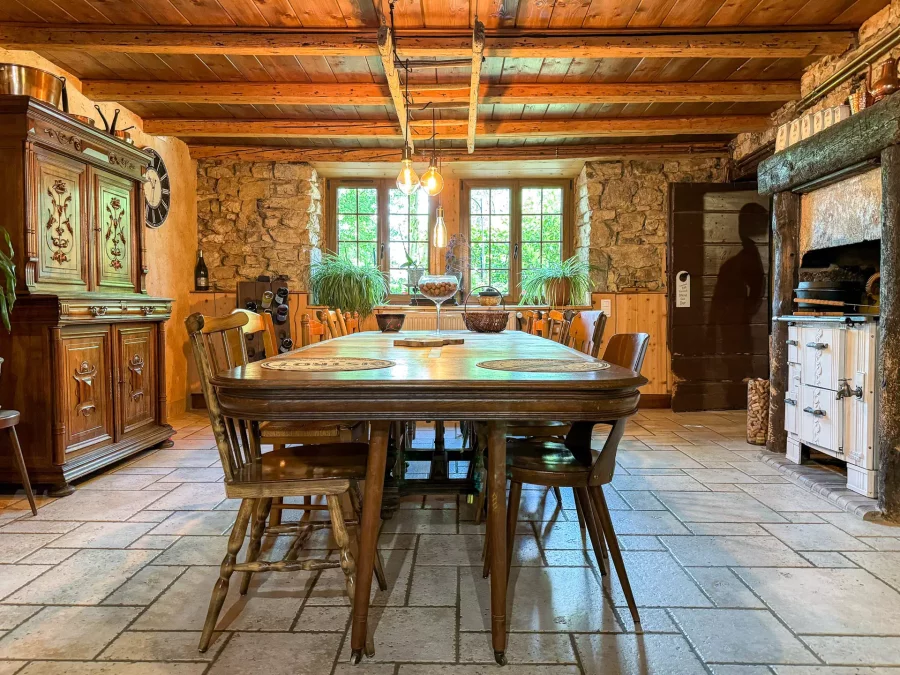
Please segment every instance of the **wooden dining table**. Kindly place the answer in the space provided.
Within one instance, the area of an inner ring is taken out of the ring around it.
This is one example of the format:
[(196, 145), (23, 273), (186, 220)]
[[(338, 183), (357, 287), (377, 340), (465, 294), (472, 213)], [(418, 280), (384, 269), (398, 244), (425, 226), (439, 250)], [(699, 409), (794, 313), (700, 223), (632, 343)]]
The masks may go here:
[[(290, 353), (223, 372), (212, 380), (224, 415), (252, 421), (365, 420), (371, 424), (351, 632), (352, 662), (358, 663), (364, 650), (372, 657), (367, 636), (367, 623), (391, 422), (409, 420), (464, 420), (480, 424), (487, 443), (488, 530), (490, 534), (492, 644), (497, 662), (504, 666), (507, 640), (506, 503), (506, 426), (509, 421), (520, 420), (582, 422), (574, 425), (571, 433), (590, 436), (594, 423), (617, 420), (636, 413), (640, 388), (647, 380), (633, 371), (616, 366), (581, 373), (579, 369), (600, 367), (596, 359), (552, 341), (515, 330), (493, 335), (451, 330), (442, 337), (464, 339), (463, 344), (429, 347), (394, 346), (397, 339), (424, 337), (424, 332), (389, 333), (365, 332), (316, 343)], [(505, 367), (561, 369), (566, 372), (540, 372), (491, 369), (478, 364), (496, 360), (514, 360)], [(366, 364), (359, 361), (374, 359), (389, 363)], [(337, 370), (306, 370), (309, 365)], [(363, 366), (380, 366), (362, 370), (346, 370)]]

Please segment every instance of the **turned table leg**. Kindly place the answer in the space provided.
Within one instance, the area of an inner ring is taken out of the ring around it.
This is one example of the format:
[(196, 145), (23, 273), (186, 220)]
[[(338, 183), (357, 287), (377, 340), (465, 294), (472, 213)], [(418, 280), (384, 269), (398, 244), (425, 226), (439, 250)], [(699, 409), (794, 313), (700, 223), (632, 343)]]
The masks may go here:
[[(359, 549), (356, 584), (353, 606), (351, 641), (351, 663), (359, 663), (366, 645), (367, 629), (367, 620), (378, 535), (380, 528), (380, 519), (390, 422), (379, 421), (372, 423), (371, 428), (361, 523), (359, 529)], [(375, 652), (370, 650), (367, 656), (373, 656)]]
[(495, 659), (499, 665), (506, 665), (507, 618), (506, 613), (507, 587), (507, 547), (510, 543), (506, 539), (506, 422), (491, 421), (487, 423), (488, 449), (488, 519), (490, 537), (491, 597), (491, 619), (492, 641)]

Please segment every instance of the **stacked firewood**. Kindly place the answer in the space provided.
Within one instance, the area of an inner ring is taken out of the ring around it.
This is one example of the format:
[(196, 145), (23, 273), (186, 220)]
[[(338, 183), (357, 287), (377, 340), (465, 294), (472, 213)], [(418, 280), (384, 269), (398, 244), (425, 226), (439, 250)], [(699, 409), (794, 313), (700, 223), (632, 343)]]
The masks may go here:
[(768, 430), (769, 396), (769, 380), (756, 378), (748, 380), (747, 413), (747, 442), (756, 445), (765, 445)]

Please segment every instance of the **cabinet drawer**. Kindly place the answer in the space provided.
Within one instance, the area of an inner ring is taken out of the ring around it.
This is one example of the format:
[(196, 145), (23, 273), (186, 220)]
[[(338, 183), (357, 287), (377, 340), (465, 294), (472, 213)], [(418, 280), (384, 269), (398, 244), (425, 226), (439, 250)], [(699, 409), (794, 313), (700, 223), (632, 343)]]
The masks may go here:
[(787, 359), (788, 363), (800, 364), (800, 334), (801, 330), (799, 326), (788, 326)]
[(804, 385), (809, 385), (834, 390), (838, 389), (838, 379), (844, 376), (841, 373), (842, 352), (844, 337), (844, 330), (820, 326), (802, 327), (799, 347), (801, 354), (802, 380)]
[(836, 400), (834, 392), (814, 387), (803, 385), (800, 394), (799, 410), (800, 424), (800, 437), (803, 442), (823, 448), (836, 453), (840, 452), (841, 445), (842, 410), (841, 401)]
[(799, 417), (800, 405), (799, 394), (797, 390), (788, 390), (785, 397), (785, 429), (788, 433), (795, 434), (799, 434)]
[(61, 370), (63, 418), (65, 426), (64, 445), (66, 455), (84, 452), (112, 441), (113, 431), (113, 416), (112, 393), (110, 385), (111, 375), (111, 354), (108, 326), (99, 326), (94, 331), (75, 331), (62, 335), (62, 354), (58, 366)]

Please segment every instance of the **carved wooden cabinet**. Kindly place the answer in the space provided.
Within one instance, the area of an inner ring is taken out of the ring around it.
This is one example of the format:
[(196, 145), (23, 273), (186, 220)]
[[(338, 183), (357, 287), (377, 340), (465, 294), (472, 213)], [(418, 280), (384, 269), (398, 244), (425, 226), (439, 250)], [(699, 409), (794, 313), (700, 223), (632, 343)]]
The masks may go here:
[[(141, 179), (150, 158), (139, 150), (31, 98), (0, 96), (0, 225), (10, 233), (15, 252), (18, 300), (12, 316), (12, 335), (0, 331), (0, 355), (8, 360), (0, 387), (0, 404), (22, 412), (19, 434), (33, 481), (54, 485), (60, 493), (69, 490), (68, 482), (134, 453), (167, 441), (173, 432), (166, 420), (165, 377), (165, 322), (171, 311), (171, 300), (147, 296)], [(15, 468), (3, 463), (10, 453), (0, 451), (0, 481), (15, 479)]]

